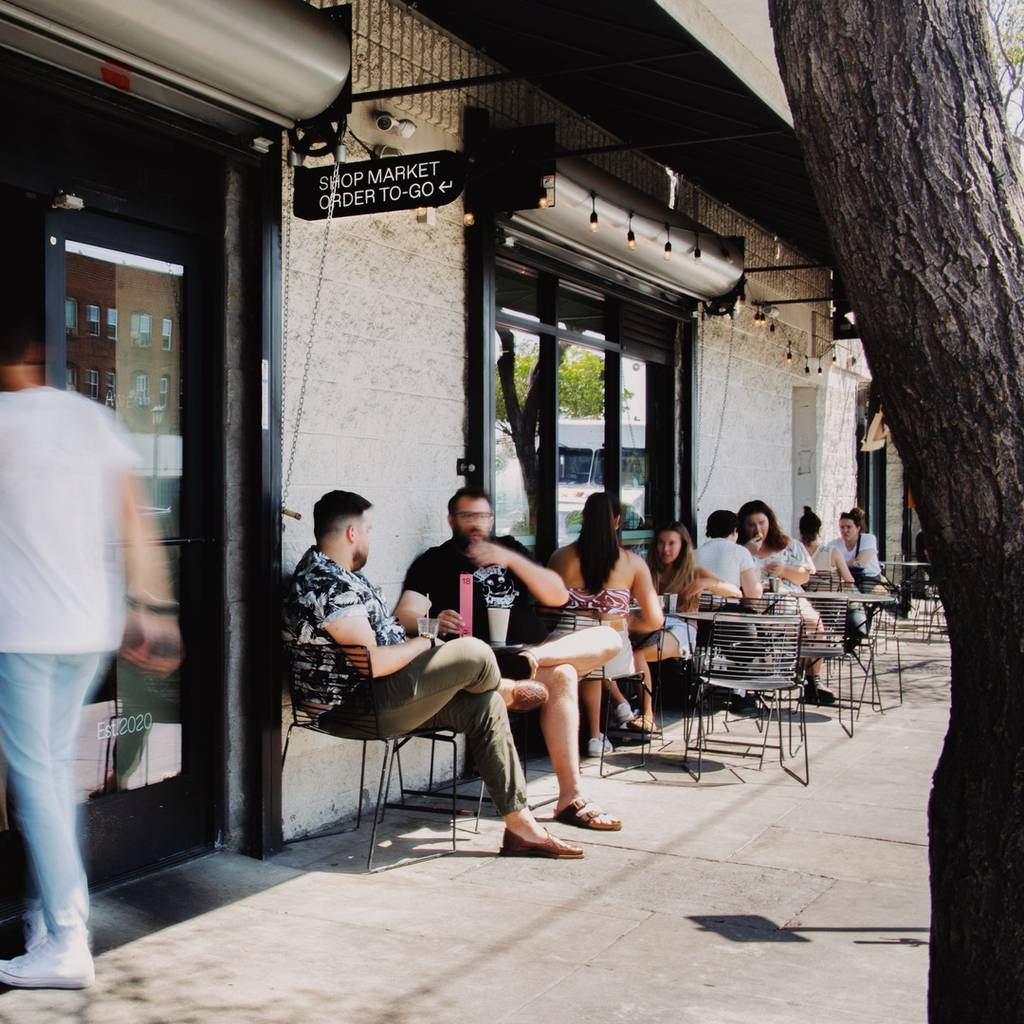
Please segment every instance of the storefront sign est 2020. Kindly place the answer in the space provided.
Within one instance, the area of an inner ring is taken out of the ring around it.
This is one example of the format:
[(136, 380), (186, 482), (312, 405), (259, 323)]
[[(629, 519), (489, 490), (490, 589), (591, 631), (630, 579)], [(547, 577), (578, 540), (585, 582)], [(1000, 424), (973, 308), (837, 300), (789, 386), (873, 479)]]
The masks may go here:
[[(333, 193), (334, 217), (339, 217), (392, 212), (423, 207), (440, 207), (453, 201), (462, 193), (466, 176), (464, 159), (461, 154), (449, 151), (436, 151), (427, 153), (342, 164), (339, 169), (338, 185)], [(315, 168), (295, 168), (293, 208), (296, 217), (307, 220), (326, 219), (332, 202), (332, 166)]]

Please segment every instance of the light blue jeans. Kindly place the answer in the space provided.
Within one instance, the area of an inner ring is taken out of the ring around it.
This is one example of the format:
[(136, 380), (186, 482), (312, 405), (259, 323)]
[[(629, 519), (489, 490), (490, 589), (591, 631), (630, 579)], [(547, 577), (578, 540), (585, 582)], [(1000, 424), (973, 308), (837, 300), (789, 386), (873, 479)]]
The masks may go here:
[(25, 843), (29, 869), (27, 885), (28, 903), (41, 908), (49, 932), (55, 934), (66, 928), (82, 927), (88, 916), (88, 890), (78, 842), (71, 774), (82, 708), (94, 684), (109, 663), (110, 655), (97, 653), (72, 655), (0, 653), (0, 744), (8, 765), (8, 784), (15, 801), (15, 818)]

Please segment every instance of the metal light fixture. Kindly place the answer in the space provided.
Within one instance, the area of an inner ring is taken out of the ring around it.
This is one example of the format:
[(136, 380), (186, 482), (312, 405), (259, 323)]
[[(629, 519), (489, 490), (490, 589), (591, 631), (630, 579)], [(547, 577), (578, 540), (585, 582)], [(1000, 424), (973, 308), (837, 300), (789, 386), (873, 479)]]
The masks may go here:
[(664, 259), (667, 261), (671, 260), (672, 256), (672, 246), (670, 232), (670, 227), (666, 224), (666, 229), (667, 239), (664, 248)]
[(596, 209), (596, 193), (591, 192), (592, 210), (589, 220), (591, 232), (597, 232), (599, 227), (599, 218)]
[(636, 237), (632, 227), (633, 211), (630, 211), (628, 216), (627, 247), (631, 250), (635, 250), (637, 246)]

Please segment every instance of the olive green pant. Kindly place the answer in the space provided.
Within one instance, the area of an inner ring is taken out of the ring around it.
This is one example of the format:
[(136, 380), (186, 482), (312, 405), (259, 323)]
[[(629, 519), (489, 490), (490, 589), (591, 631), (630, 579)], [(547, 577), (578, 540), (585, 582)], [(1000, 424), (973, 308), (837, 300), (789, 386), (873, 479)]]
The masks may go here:
[[(404, 668), (388, 676), (372, 679), (379, 732), (382, 737), (404, 733), (417, 729), (446, 729), (465, 734), (472, 757), (497, 810), (503, 816), (523, 809), (527, 804), (525, 777), (514, 745), (504, 702), (497, 691), (500, 675), (493, 652), (485, 642), (466, 636), (452, 640), (416, 657)], [(321, 718), (321, 727), (328, 727), (329, 713)]]

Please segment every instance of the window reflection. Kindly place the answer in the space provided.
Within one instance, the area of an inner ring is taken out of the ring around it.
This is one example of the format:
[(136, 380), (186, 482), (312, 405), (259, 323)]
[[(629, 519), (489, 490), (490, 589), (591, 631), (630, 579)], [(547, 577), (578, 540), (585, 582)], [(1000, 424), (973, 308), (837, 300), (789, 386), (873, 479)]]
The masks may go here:
[(591, 493), (603, 489), (603, 452), (605, 433), (604, 415), (605, 391), (605, 357), (604, 352), (575, 343), (561, 342), (559, 346), (558, 503), (557, 509), (558, 543), (564, 545), (579, 535), (583, 505)]
[(535, 548), (539, 433), (539, 339), (537, 335), (505, 326), (496, 329), (495, 406), (495, 528), (498, 536), (511, 535), (529, 548)]

